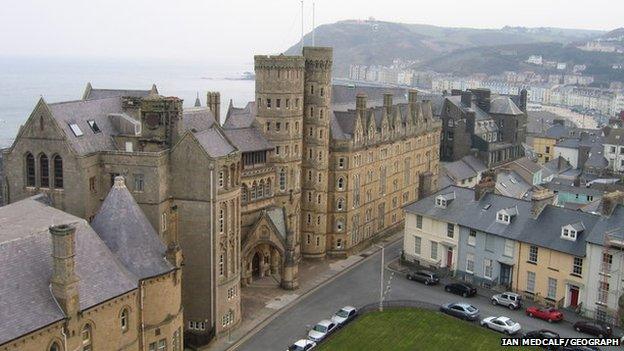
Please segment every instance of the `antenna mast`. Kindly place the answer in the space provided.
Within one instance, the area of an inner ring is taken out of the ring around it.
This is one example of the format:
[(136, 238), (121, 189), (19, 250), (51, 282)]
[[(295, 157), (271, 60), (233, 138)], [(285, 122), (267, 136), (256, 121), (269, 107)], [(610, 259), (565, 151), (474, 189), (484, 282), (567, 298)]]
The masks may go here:
[(315, 44), (315, 2), (313, 2), (312, 11), (312, 45), (314, 48)]
[(301, 0), (301, 51), (303, 51), (304, 41), (304, 2), (305, 1)]

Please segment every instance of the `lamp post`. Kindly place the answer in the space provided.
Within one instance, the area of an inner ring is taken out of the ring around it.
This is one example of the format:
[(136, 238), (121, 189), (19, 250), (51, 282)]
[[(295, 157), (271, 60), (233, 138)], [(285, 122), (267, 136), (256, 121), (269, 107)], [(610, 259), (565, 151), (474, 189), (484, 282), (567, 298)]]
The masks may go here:
[(383, 301), (384, 271), (384, 246), (378, 245), (380, 244), (375, 244), (375, 246), (379, 247), (381, 250), (381, 257), (380, 278), (380, 288), (379, 307), (379, 312), (383, 311)]

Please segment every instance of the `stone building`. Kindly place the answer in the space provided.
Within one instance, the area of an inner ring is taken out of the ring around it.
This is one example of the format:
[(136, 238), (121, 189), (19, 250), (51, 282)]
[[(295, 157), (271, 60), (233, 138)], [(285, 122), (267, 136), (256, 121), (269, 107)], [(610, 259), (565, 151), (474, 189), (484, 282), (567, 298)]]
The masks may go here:
[(161, 240), (125, 186), (123, 178), (118, 177), (91, 225), (85, 220), (50, 206), (48, 196), (39, 194), (0, 208), (0, 278), (7, 283), (0, 286), (2, 319), (0, 323), (0, 350), (37, 350), (56, 351), (79, 350), (183, 350), (183, 313), (181, 299), (181, 253), (174, 234), (168, 237), (167, 245)]
[(441, 111), (443, 130), (440, 148), (440, 156), (443, 161), (456, 161), (469, 154), (473, 154), (483, 161), (487, 167), (492, 167), (524, 156), (524, 150), (522, 144), (525, 140), (527, 117), (526, 111), (527, 97), (525, 89), (517, 96), (492, 95), (489, 89), (471, 89), (465, 91), (453, 90), (452, 95), (445, 98)]
[(137, 202), (162, 238), (169, 237), (175, 220), (184, 257), (182, 296), (185, 313), (185, 339), (192, 345), (206, 344), (213, 336), (235, 327), (241, 320), (240, 288), (261, 277), (272, 276), (284, 289), (296, 289), (298, 285), (298, 265), (301, 257), (321, 259), (329, 255), (343, 257), (368, 244), (375, 235), (400, 227), (402, 223), (401, 205), (435, 189), (438, 170), (440, 122), (433, 118), (430, 101), (419, 101), (416, 91), (410, 92), (408, 103), (392, 104), (392, 94), (385, 94), (383, 106), (367, 107), (365, 95), (357, 96), (357, 108), (334, 112), (331, 102), (332, 48), (305, 47), (302, 56), (255, 56), (256, 98), (243, 108), (228, 107), (223, 126), (219, 125), (220, 93), (208, 92), (207, 107), (197, 106), (183, 109), (180, 98), (160, 96), (155, 86), (150, 90), (116, 90), (94, 89), (89, 84), (81, 100), (49, 104), (41, 99), (11, 147), (4, 152), (4, 193), (9, 204), (41, 192), (49, 195), (55, 207), (89, 220), (93, 219), (115, 177), (124, 176)]

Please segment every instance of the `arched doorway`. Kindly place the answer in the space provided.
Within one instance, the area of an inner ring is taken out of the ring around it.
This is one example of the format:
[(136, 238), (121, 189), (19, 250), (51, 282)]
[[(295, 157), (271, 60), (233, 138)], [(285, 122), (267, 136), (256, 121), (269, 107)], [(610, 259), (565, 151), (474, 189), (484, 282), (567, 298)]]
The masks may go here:
[(258, 252), (257, 250), (252, 259), (252, 274), (254, 278), (260, 277), (261, 267), (261, 258), (262, 260), (259, 250)]

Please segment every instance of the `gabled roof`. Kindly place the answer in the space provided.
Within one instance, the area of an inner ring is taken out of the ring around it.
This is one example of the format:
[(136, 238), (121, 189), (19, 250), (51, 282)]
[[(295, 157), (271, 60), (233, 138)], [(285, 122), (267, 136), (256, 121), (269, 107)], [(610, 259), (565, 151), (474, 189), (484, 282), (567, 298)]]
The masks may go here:
[(225, 129), (242, 128), (246, 128), (252, 126), (257, 113), (256, 104), (255, 102), (248, 102), (244, 108), (233, 107), (231, 100), (230, 103), (223, 126)]
[(274, 145), (266, 139), (264, 135), (254, 127), (247, 127), (249, 128), (227, 129), (223, 129), (226, 136), (237, 149), (242, 152), (247, 152), (269, 150), (274, 149)]
[(152, 86), (152, 89), (144, 90), (118, 89), (94, 89), (89, 82), (83, 94), (83, 100), (93, 100), (109, 98), (114, 97), (145, 97), (153, 93), (158, 94), (158, 91), (155, 85)]
[(112, 187), (91, 224), (93, 228), (102, 240), (125, 267), (129, 271), (135, 276), (135, 280), (143, 279), (163, 274), (172, 271), (173, 267), (165, 258), (166, 248), (162, 241), (133, 197), (125, 186), (123, 177), (117, 177)]
[[(443, 220), (454, 223), (458, 223), (461, 218), (466, 208), (466, 204), (473, 200), (474, 196), (473, 190), (452, 185), (416, 202), (409, 204), (404, 207), (405, 212), (409, 213), (418, 214)], [(446, 208), (441, 208), (434, 205), (435, 198), (440, 195), (448, 194), (449, 193), (455, 193), (455, 200), (447, 204)]]
[(213, 127), (199, 132), (193, 133), (195, 137), (205, 151), (210, 157), (215, 158), (226, 156), (231, 153), (236, 151), (236, 149), (226, 138), (223, 134), (219, 127), (213, 125)]
[(215, 122), (215, 118), (213, 113), (206, 107), (196, 107), (192, 108), (184, 108), (183, 113), (183, 119), (184, 129), (195, 132), (205, 130), (210, 128)]
[(0, 289), (2, 318), (0, 318), (0, 345), (65, 318), (64, 312), (59, 308), (50, 291), (50, 278), (52, 274), (52, 241), (48, 228), (53, 225), (64, 224), (72, 224), (76, 227), (75, 240), (76, 246), (75, 269), (79, 279), (78, 288), (81, 310), (85, 310), (135, 289), (138, 283), (117, 259), (105, 244), (85, 220), (48, 206), (43, 195), (33, 197), (0, 207)]
[(516, 115), (523, 115), (524, 113), (518, 107), (511, 99), (510, 97), (506, 96), (496, 96), (491, 99), (489, 113), (493, 114)]
[[(123, 113), (120, 97), (111, 97), (94, 100), (82, 100), (47, 104), (48, 109), (64, 133), (68, 142), (79, 155), (84, 155), (105, 150), (114, 150), (115, 147), (111, 136), (117, 133), (111, 122), (109, 116), (110, 114)], [(75, 124), (82, 131), (82, 135), (78, 136), (73, 132), (70, 125)], [(96, 133), (91, 128), (88, 121), (95, 121), (100, 131)]]
[(286, 215), (283, 208), (274, 207), (266, 211), (268, 217), (273, 224), (284, 241), (286, 240), (287, 233), (286, 230), (286, 222), (285, 217)]

